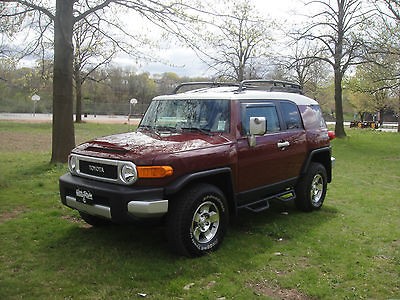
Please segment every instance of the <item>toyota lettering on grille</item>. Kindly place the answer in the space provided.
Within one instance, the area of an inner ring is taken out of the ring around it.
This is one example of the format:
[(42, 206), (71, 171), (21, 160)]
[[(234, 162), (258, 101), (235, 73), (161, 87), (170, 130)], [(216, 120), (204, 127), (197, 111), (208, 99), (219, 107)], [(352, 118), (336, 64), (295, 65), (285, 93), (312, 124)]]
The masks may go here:
[(104, 168), (101, 166), (89, 165), (88, 168), (90, 171), (100, 173), (105, 173)]

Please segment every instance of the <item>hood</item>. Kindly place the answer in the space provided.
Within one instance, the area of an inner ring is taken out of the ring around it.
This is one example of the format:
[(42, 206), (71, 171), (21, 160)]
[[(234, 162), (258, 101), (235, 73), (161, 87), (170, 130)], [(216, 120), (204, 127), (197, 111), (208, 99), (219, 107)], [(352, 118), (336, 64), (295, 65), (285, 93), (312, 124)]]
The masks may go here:
[(219, 146), (219, 145), (229, 143), (229, 139), (221, 135), (215, 135), (211, 136), (204, 134), (191, 132), (175, 134), (164, 134), (159, 135), (149, 132), (132, 132), (102, 137), (80, 145), (75, 148), (73, 152), (85, 155), (116, 159), (133, 160), (140, 158), (148, 160), (163, 154), (174, 154), (179, 152), (190, 151)]

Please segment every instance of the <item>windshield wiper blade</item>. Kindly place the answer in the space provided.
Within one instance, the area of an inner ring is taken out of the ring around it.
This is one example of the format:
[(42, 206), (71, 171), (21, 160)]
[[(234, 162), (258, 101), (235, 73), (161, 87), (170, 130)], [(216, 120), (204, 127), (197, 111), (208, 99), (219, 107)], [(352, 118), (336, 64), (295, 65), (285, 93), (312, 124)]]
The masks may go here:
[(206, 128), (192, 127), (183, 127), (180, 129), (185, 130), (194, 131), (198, 131), (202, 133), (207, 135), (212, 136), (211, 130)]
[(158, 125), (153, 128), (157, 131), (164, 131), (177, 132), (177, 131), (176, 127), (170, 126), (162, 126)]
[(156, 125), (158, 126), (148, 125), (142, 125), (138, 127), (138, 129), (139, 131), (144, 130), (146, 130), (154, 133), (160, 136), (160, 134), (168, 132), (171, 133), (176, 133), (177, 131), (178, 130), (174, 127), (170, 126), (162, 126)]

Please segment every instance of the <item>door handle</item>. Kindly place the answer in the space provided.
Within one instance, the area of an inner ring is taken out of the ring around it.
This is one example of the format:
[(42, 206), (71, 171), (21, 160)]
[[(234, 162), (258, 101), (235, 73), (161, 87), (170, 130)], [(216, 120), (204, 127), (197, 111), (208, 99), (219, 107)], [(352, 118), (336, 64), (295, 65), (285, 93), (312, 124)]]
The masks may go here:
[(281, 141), (283, 142), (278, 142), (277, 144), (278, 148), (284, 148), (290, 146), (290, 143), (287, 141)]

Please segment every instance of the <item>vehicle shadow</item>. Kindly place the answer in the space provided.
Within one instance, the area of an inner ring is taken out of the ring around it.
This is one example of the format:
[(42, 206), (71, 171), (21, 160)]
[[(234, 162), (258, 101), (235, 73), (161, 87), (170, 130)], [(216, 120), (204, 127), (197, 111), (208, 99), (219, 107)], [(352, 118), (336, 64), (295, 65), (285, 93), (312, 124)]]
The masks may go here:
[[(122, 260), (126, 259), (131, 261), (137, 259), (145, 261), (151, 265), (159, 263), (163, 260), (174, 261), (184, 259), (175, 255), (169, 250), (166, 232), (165, 224), (161, 222), (156, 223), (148, 222), (126, 225), (113, 224), (101, 227), (93, 227), (83, 222), (79, 218), (75, 218), (74, 225), (64, 232), (63, 237), (52, 247), (67, 247), (73, 249), (75, 254), (80, 251), (105, 256), (109, 253)], [(265, 243), (280, 239), (287, 239), (298, 238), (305, 234), (312, 228), (317, 227), (335, 217), (337, 211), (334, 207), (324, 206), (321, 210), (309, 213), (305, 213), (297, 210), (292, 202), (272, 202), (268, 210), (258, 213), (245, 210), (241, 210), (237, 216), (231, 218), (227, 236), (220, 249), (211, 255), (219, 257), (226, 251), (231, 251), (232, 247), (239, 251), (246, 251), (248, 243), (252, 243), (256, 247), (265, 248)], [(259, 237), (254, 240), (254, 236)], [(154, 257), (159, 258), (154, 261)], [(81, 254), (80, 258), (85, 257)]]
[[(255, 213), (244, 211), (232, 220), (226, 238), (218, 251), (195, 259), (177, 256), (169, 251), (164, 225), (156, 224), (114, 225), (96, 228), (87, 225), (77, 218), (73, 222), (63, 219), (62, 232), (57, 232), (54, 238), (42, 240), (39, 253), (47, 253), (41, 261), (41, 265), (47, 266), (46, 273), (49, 279), (55, 277), (62, 278), (64, 287), (80, 285), (84, 282), (95, 282), (85, 287), (92, 293), (97, 286), (105, 286), (108, 290), (114, 281), (121, 285), (120, 290), (127, 284), (131, 291), (139, 292), (143, 287), (147, 287), (149, 293), (155, 293), (155, 285), (160, 289), (167, 281), (170, 286), (187, 284), (186, 280), (203, 283), (205, 277), (214, 281), (225, 274), (238, 274), (255, 267), (259, 269), (260, 265), (254, 265), (254, 261), (262, 261), (268, 264), (269, 259), (273, 259), (274, 246), (280, 238), (287, 242), (294, 238), (301, 239), (311, 230), (335, 217), (337, 211), (333, 208), (328, 206), (319, 211), (312, 213), (303, 213), (298, 211), (290, 204), (273, 203), (269, 210), (259, 213)], [(290, 247), (297, 247), (295, 243)], [(182, 291), (183, 286), (178, 289)]]

